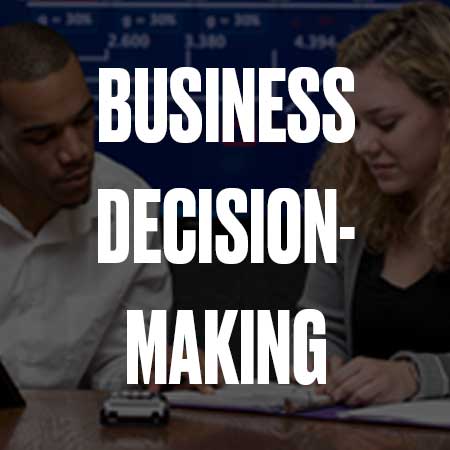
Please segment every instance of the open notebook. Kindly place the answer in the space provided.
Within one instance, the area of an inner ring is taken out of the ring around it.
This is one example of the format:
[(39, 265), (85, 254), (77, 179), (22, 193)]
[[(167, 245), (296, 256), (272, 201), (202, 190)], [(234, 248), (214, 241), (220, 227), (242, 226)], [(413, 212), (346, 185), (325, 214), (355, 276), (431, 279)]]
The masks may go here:
[[(438, 400), (428, 400), (387, 405), (350, 409), (346, 407), (333, 405), (332, 400), (327, 396), (319, 396), (315, 394), (312, 388), (295, 385), (279, 385), (274, 383), (267, 385), (227, 385), (210, 395), (206, 395), (193, 391), (174, 391), (165, 393), (171, 406), (175, 407), (231, 411), (255, 412), (278, 415), (285, 413), (294, 406), (297, 411), (296, 415), (306, 418), (326, 420), (357, 421), (397, 425), (407, 425), (433, 427), (450, 429), (450, 398)], [(285, 401), (289, 399), (290, 405)]]
[(450, 428), (450, 398), (438, 400), (428, 400), (371, 407), (362, 408), (339, 412), (338, 417), (344, 419), (368, 421), (373, 421), (385, 423), (407, 424), (439, 427)]
[(331, 400), (328, 396), (320, 395), (316, 395), (311, 388), (294, 385), (281, 385), (273, 383), (266, 385), (227, 385), (222, 388), (217, 390), (212, 394), (206, 395), (193, 391), (176, 391), (165, 393), (171, 405), (175, 407), (183, 407), (238, 411), (259, 412), (273, 414), (281, 414), (285, 412), (287, 408), (295, 407), (296, 410), (310, 410), (326, 406), (331, 404)]

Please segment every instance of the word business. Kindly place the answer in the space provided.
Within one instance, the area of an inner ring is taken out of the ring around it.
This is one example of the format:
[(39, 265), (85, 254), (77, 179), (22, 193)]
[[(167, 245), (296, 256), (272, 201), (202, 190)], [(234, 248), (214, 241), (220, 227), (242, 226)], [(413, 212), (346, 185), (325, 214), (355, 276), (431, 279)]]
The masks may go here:
[[(289, 139), (297, 143), (312, 143), (322, 134), (327, 142), (340, 143), (350, 141), (355, 129), (354, 111), (341, 93), (354, 91), (354, 78), (351, 70), (343, 67), (333, 67), (327, 70), (321, 80), (317, 70), (311, 67), (297, 67), (287, 74), (285, 68), (245, 68), (238, 74), (235, 68), (206, 68), (203, 77), (200, 71), (192, 67), (179, 67), (169, 74), (167, 68), (155, 68), (150, 76), (148, 68), (135, 68), (134, 77), (124, 68), (99, 68), (99, 142), (126, 142), (131, 135), (133, 119), (136, 137), (143, 143), (157, 143), (162, 141), (168, 133), (175, 142), (184, 144), (196, 142), (203, 134), (206, 142), (237, 142), (236, 122), (243, 142), (283, 143)], [(321, 92), (335, 113), (321, 114), (309, 94)], [(293, 106), (293, 112), (287, 114), (287, 127), (276, 127), (273, 122), (273, 113), (284, 111), (288, 104)], [(274, 93), (280, 83), (287, 83), (288, 101)], [(177, 112), (169, 114), (169, 101), (177, 108)], [(153, 91), (149, 94), (149, 85), (153, 84)], [(202, 108), (197, 104), (202, 98)], [(131, 104), (134, 97), (134, 112)]]

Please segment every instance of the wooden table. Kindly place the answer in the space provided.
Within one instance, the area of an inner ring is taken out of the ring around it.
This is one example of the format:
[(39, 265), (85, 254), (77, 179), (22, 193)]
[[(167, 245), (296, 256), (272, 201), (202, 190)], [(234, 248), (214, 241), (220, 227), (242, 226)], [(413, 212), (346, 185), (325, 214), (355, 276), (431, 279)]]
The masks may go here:
[(103, 427), (99, 425), (98, 414), (103, 397), (101, 393), (90, 391), (29, 391), (24, 393), (28, 403), (27, 408), (21, 412), (17, 410), (0, 410), (0, 449), (11, 450), (75, 450), (131, 449), (216, 450), (282, 450), (299, 449), (312, 450), (353, 449), (358, 450), (407, 449), (450, 450), (450, 432), (406, 427), (389, 427), (314, 421), (295, 418), (284, 418), (247, 414), (217, 413), (204, 411), (172, 410), (170, 424), (164, 427)]

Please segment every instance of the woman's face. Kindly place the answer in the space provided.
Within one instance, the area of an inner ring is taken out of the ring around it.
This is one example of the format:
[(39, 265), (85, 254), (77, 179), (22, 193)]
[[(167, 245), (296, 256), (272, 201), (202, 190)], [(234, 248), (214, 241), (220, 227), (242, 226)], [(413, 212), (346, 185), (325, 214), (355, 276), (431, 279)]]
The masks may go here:
[(401, 79), (387, 72), (379, 62), (373, 61), (363, 68), (354, 70), (355, 84), (355, 92), (345, 95), (355, 113), (356, 125), (353, 141), (355, 152), (364, 160), (382, 192), (389, 194), (411, 193), (414, 198), (420, 198), (425, 192), (438, 163), (442, 146), (447, 135), (450, 121), (448, 108), (431, 106), (411, 91)]

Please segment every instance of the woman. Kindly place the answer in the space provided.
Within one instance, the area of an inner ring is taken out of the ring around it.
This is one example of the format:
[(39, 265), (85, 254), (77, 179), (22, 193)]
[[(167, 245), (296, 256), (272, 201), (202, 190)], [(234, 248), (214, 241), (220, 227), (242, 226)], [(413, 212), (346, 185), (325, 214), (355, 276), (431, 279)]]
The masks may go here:
[(313, 186), (319, 188), (337, 188), (340, 223), (356, 227), (358, 239), (341, 243), (338, 263), (334, 265), (319, 262), (311, 267), (300, 307), (321, 309), (327, 320), (328, 383), (316, 389), (329, 394), (335, 401), (354, 406), (445, 396), (449, 394), (450, 360), (450, 10), (441, 4), (412, 4), (374, 17), (367, 26), (347, 37), (338, 50), (338, 65), (351, 68), (355, 78), (355, 92), (345, 96), (355, 112), (356, 130), (350, 143), (330, 146), (316, 165), (313, 175)]

